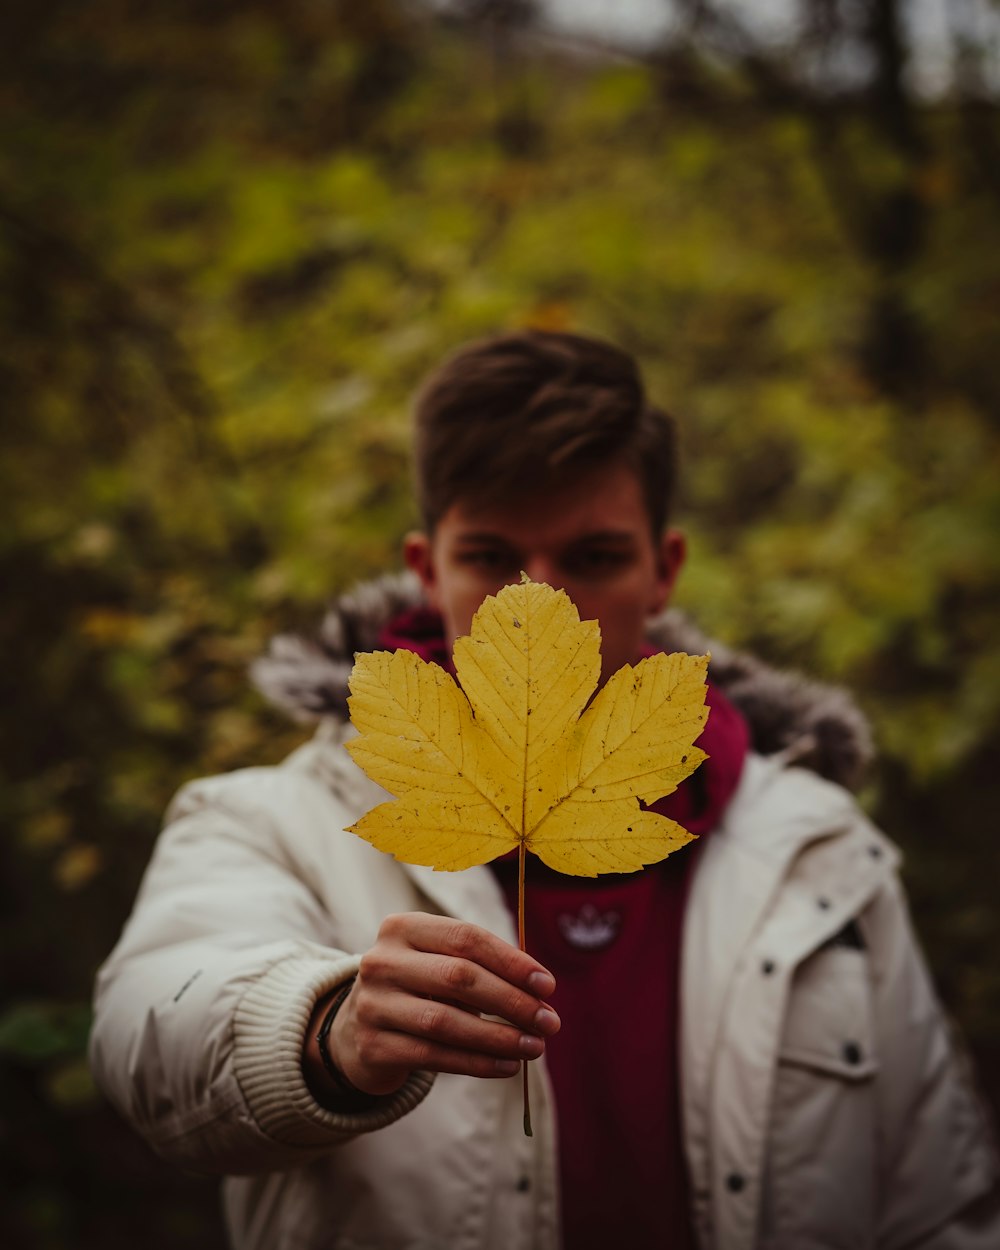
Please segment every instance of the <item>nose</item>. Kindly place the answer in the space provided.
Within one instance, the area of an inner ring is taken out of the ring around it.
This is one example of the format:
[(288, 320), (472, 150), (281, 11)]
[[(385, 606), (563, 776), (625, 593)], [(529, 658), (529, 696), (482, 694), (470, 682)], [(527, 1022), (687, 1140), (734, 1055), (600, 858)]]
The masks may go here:
[(543, 582), (557, 589), (561, 588), (558, 571), (551, 559), (543, 555), (532, 555), (527, 558), (524, 570), (533, 582)]

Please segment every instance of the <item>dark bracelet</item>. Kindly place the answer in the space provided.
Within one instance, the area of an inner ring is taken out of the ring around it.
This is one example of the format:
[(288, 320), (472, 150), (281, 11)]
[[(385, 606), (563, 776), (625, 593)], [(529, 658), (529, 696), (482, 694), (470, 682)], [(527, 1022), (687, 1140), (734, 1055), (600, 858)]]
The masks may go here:
[(351, 978), (338, 989), (327, 1008), (316, 1037), (319, 1054), (325, 1070), (336, 1090), (338, 1106), (342, 1106), (346, 1110), (362, 1109), (374, 1105), (381, 1096), (371, 1094), (359, 1089), (351, 1083), (335, 1064), (329, 1050), (329, 1034), (337, 1014), (353, 988), (355, 978)]

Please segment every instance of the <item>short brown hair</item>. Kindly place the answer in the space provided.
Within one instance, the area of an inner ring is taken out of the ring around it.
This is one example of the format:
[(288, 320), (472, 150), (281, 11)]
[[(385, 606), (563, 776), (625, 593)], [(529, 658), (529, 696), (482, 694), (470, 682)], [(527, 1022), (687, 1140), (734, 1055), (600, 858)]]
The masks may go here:
[(648, 403), (638, 365), (627, 353), (602, 340), (569, 333), (520, 331), (472, 343), (459, 350), (430, 375), (418, 395), (415, 408), (415, 460), (417, 497), (425, 526), (430, 533), (453, 502), (471, 498), (486, 504), (548, 485), (563, 474), (611, 462), (624, 463), (634, 470), (641, 484), (654, 535), (660, 534), (666, 525), (674, 492), (677, 454), (674, 422), (668, 414)]

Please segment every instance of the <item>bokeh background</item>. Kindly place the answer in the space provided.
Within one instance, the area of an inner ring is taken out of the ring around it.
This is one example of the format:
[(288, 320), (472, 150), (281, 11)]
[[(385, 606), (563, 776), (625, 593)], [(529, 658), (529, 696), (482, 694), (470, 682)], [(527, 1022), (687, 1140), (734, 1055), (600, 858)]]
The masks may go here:
[(310, 628), (328, 594), (398, 563), (399, 538), (414, 521), (407, 475), (407, 400), (422, 374), (458, 341), (525, 324), (604, 333), (641, 357), (656, 396), (682, 420), (687, 460), (683, 516), (693, 554), (677, 600), (717, 637), (852, 689), (872, 720), (881, 752), (862, 799), (904, 850), (912, 906), (944, 999), (964, 1031), (990, 1098), (1000, 1104), (1000, 925), (995, 814), (1000, 804), (1000, 639), (997, 634), (1000, 376), (1000, 16), (992, 0), (653, 0), (613, 3), (195, 0), (20, 0), (5, 9), (0, 56), (0, 568), (2, 604), (0, 1139), (5, 1247), (218, 1247), (215, 1185), (161, 1167), (100, 1100), (84, 1059), (92, 975), (122, 926), (169, 795), (192, 775), (278, 759), (303, 737), (249, 689), (245, 669), (275, 629)]

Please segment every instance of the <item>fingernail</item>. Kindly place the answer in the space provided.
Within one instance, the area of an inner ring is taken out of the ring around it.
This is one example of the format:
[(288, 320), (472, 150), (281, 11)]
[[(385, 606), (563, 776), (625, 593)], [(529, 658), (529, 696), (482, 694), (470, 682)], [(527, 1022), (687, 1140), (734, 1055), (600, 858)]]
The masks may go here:
[(522, 1034), (519, 1038), (518, 1048), (527, 1058), (536, 1058), (543, 1053), (544, 1048), (544, 1044), (541, 1038), (532, 1035)]
[(555, 979), (549, 972), (535, 971), (530, 974), (527, 981), (527, 987), (536, 995), (540, 997), (547, 997), (555, 990)]
[(520, 1063), (515, 1060), (496, 1060), (496, 1070), (499, 1075), (508, 1076), (515, 1075), (520, 1069)]
[(546, 1034), (554, 1033), (558, 1028), (560, 1023), (558, 1015), (550, 1009), (546, 1008), (541, 1008), (536, 1014), (533, 1022), (536, 1029), (539, 1033)]

